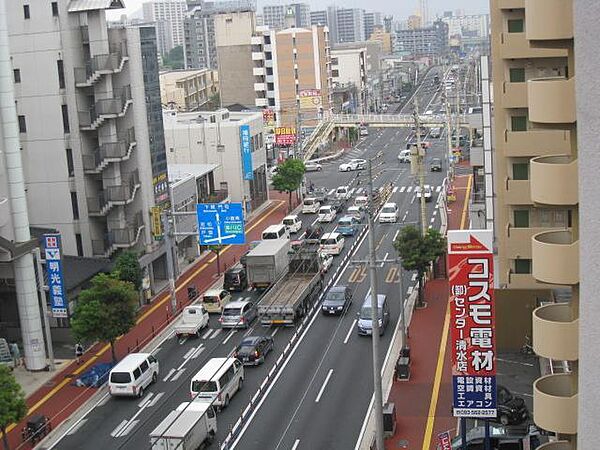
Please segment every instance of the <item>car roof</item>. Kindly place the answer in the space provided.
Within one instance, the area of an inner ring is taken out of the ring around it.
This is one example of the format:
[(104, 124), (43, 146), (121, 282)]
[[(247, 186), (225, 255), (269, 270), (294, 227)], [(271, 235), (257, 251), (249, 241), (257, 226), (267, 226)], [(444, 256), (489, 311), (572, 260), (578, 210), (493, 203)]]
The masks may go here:
[(299, 217), (296, 215), (287, 215), (289, 216), (285, 216), (282, 220), (289, 219), (296, 219)]
[(388, 202), (383, 205), (384, 209), (386, 207), (397, 207), (397, 204), (394, 202)]
[(348, 288), (347, 286), (341, 285), (337, 285), (330, 288), (328, 292), (343, 292), (347, 290)]
[[(386, 299), (386, 295), (384, 294), (378, 294), (377, 297), (378, 302), (378, 306), (384, 305), (383, 304)], [(365, 298), (365, 299), (362, 306), (366, 306), (364, 305), (370, 306), (371, 304), (371, 296), (369, 293)]]
[(345, 220), (352, 221), (353, 219), (353, 217), (348, 215), (346, 215), (342, 217), (337, 221), (340, 222)]
[(337, 189), (344, 188), (344, 189), (348, 189), (350, 188), (346, 185), (341, 185), (343, 186), (338, 186)]
[(115, 372), (124, 371), (129, 372), (135, 369), (152, 354), (148, 353), (131, 353), (121, 360), (111, 371), (117, 371)]
[(280, 224), (275, 224), (269, 226), (263, 230), (263, 234), (265, 232), (270, 232), (277, 231), (284, 225)]
[(332, 205), (330, 204), (328, 205), (323, 205), (319, 208), (322, 209), (332, 209)]
[(256, 344), (258, 342), (264, 337), (261, 336), (247, 336), (241, 341), (240, 345)]
[(348, 211), (352, 210), (353, 211), (362, 211), (361, 207), (359, 206), (353, 205), (355, 206), (352, 206), (348, 207)]
[(214, 288), (216, 289), (210, 289), (204, 292), (203, 296), (219, 295), (222, 291), (223, 293), (223, 289), (219, 288)]
[(335, 238), (339, 236), (340, 236), (340, 234), (336, 232), (330, 232), (322, 235), (321, 239)]
[(211, 381), (219, 379), (229, 368), (230, 364), (232, 364), (238, 359), (234, 358), (229, 358), (223, 357), (221, 358), (212, 358), (193, 376), (192, 380), (207, 381)]
[(244, 300), (240, 300), (238, 301), (232, 301), (223, 306), (224, 309), (233, 308), (240, 308), (244, 306), (249, 303), (251, 302), (249, 301)]

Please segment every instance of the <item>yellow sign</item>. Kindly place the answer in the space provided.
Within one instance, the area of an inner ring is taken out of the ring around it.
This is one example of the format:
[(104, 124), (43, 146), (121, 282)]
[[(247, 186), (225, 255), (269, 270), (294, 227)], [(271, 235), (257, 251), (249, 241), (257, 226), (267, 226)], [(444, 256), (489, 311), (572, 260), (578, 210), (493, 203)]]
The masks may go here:
[(161, 210), (159, 206), (152, 206), (151, 209), (151, 231), (154, 238), (157, 239), (162, 237), (162, 235)]
[(315, 108), (320, 107), (322, 102), (321, 95), (321, 91), (318, 89), (308, 89), (299, 91), (300, 102), (300, 106), (302, 109), (311, 108)]

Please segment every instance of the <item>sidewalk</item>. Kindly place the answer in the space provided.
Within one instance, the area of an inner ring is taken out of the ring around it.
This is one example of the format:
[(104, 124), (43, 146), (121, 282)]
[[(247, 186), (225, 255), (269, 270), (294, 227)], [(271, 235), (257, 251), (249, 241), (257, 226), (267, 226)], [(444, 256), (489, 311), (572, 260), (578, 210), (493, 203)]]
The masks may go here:
[[(394, 381), (388, 401), (395, 403), (396, 410), (397, 426), (395, 435), (386, 441), (386, 449), (430, 450), (436, 448), (438, 433), (450, 430), (455, 433), (456, 419), (452, 417), (451, 398), (449, 319), (447, 280), (430, 280), (426, 285), (424, 293), (428, 308), (415, 311), (410, 326), (409, 344), (411, 349), (411, 376), (409, 381)], [(448, 215), (449, 229), (459, 229), (468, 228), (468, 212), (469, 198), (467, 194), (470, 190), (472, 181), (470, 176), (457, 176), (454, 183), (456, 196), (456, 201), (450, 204)]]
[[(78, 365), (74, 362), (60, 364), (61, 370), (27, 398), (28, 416), (35, 414), (43, 414), (50, 418), (53, 428), (66, 419), (96, 392), (96, 388), (83, 388), (70, 385), (75, 378), (96, 363), (110, 361), (110, 345), (96, 344), (85, 353), (82, 363)], [(116, 352), (119, 358), (142, 348), (173, 320), (170, 310), (170, 302), (168, 292), (162, 292), (153, 298), (150, 304), (145, 306), (140, 310), (136, 326), (128, 333), (116, 341)], [(217, 278), (216, 255), (206, 255), (191, 266), (180, 276), (176, 284), (176, 295), (179, 311), (189, 303), (187, 296), (187, 286), (196, 286), (199, 292), (203, 292), (213, 284)], [(271, 205), (246, 225), (247, 242), (259, 239), (263, 229), (269, 225), (279, 223), (287, 213), (287, 194), (270, 192)], [(246, 245), (225, 247), (221, 253), (221, 268), (229, 267), (237, 262), (247, 249)], [(32, 446), (21, 442), (21, 430), (27, 419), (26, 417), (21, 423), (7, 427), (9, 441), (12, 449), (28, 449)]]

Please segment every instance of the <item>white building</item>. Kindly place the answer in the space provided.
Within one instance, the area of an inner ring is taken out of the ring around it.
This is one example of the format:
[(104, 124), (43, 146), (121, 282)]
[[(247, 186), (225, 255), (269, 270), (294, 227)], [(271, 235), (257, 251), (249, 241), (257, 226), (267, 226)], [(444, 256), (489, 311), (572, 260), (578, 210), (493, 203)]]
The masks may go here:
[(310, 6), (305, 3), (294, 3), (292, 4), (270, 5), (265, 5), (263, 8), (262, 21), (261, 25), (267, 26), (272, 29), (277, 30), (288, 28), (293, 26), (299, 28), (310, 26)]
[(489, 29), (490, 19), (488, 14), (481, 14), (479, 15), (466, 15), (442, 17), (442, 21), (448, 24), (448, 31), (449, 37), (457, 35), (476, 38), (486, 38), (489, 34)]
[[(153, 0), (143, 3), (143, 19), (148, 22), (163, 21), (169, 24), (165, 27), (161, 26), (157, 28), (157, 32), (164, 35), (158, 37), (159, 43), (165, 43), (164, 49), (159, 45), (161, 53), (166, 50), (166, 52), (170, 51), (173, 47), (184, 45), (184, 21), (187, 10), (187, 4), (185, 0)], [(172, 42), (172, 48), (167, 48), (168, 42)]]
[[(215, 164), (220, 167), (214, 171), (214, 182), (220, 186), (220, 190), (227, 190), (231, 202), (243, 202), (248, 213), (268, 200), (268, 193), (266, 175), (266, 154), (264, 145), (262, 112), (231, 112), (225, 109), (214, 112), (178, 113), (174, 111), (164, 111), (165, 142), (169, 164)], [(249, 152), (251, 157), (244, 162), (242, 154), (242, 133), (246, 129), (249, 133)]]
[(362, 113), (367, 113), (367, 48), (361, 46), (347, 49), (332, 48), (331, 55), (332, 79), (334, 86), (343, 86), (349, 84), (356, 86), (358, 98), (355, 107), (357, 112)]

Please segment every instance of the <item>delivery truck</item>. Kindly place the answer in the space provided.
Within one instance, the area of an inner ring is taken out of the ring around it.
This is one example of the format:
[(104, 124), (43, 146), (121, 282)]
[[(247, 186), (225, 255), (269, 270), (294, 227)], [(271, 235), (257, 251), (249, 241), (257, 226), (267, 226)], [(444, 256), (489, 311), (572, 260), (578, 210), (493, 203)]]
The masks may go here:
[(290, 249), (290, 243), (289, 239), (274, 239), (263, 241), (247, 254), (245, 260), (248, 281), (248, 285), (258, 289), (265, 289), (269, 287), (287, 272), (289, 265), (289, 260), (288, 253)]
[(213, 441), (217, 431), (217, 424), (216, 413), (211, 403), (199, 402), (184, 402), (175, 410), (170, 413), (150, 434), (150, 444), (152, 450), (197, 450), (209, 445)]

